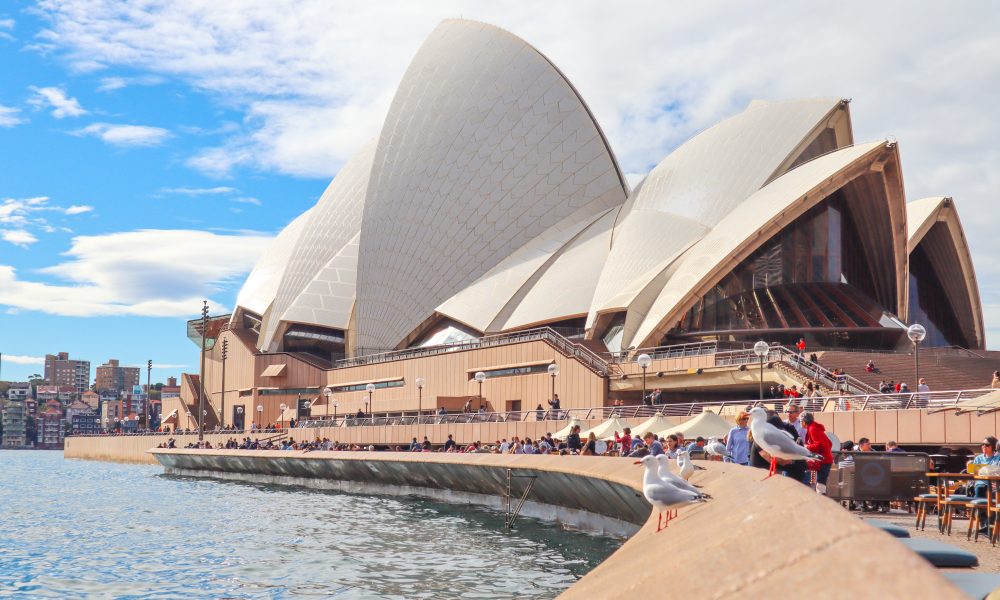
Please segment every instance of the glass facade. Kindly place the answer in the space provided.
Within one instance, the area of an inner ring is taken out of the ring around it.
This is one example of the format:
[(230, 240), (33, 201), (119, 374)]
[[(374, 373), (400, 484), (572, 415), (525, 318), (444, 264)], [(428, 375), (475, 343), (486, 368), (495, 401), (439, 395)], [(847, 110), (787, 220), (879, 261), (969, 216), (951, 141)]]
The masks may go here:
[[(767, 242), (726, 276), (687, 313), (667, 338), (692, 338), (739, 339), (758, 336), (746, 330), (768, 330), (771, 338), (780, 340), (784, 331), (792, 342), (800, 336), (819, 338), (822, 345), (840, 345), (828, 333), (838, 330), (854, 331), (856, 340), (867, 329), (867, 343), (877, 346), (893, 345), (901, 330), (901, 324), (889, 308), (894, 300), (881, 291), (887, 288), (877, 272), (878, 264), (872, 260), (869, 251), (885, 250), (878, 240), (867, 239), (864, 225), (856, 222), (849, 207), (850, 199), (839, 191), (803, 215)], [(889, 329), (888, 335), (879, 335), (882, 329)]]
[(284, 335), (283, 342), (283, 351), (293, 353), (302, 353), (329, 363), (346, 358), (345, 334), (342, 330), (308, 325), (295, 324), (290, 326)]
[[(925, 326), (927, 334), (922, 346), (959, 346), (965, 348), (978, 348), (971, 323), (972, 316), (967, 312), (968, 301), (964, 282), (959, 272), (959, 258), (944, 223), (936, 223), (910, 255), (909, 288), (909, 318), (912, 323), (919, 323)], [(960, 310), (968, 322), (964, 328), (958, 316)]]

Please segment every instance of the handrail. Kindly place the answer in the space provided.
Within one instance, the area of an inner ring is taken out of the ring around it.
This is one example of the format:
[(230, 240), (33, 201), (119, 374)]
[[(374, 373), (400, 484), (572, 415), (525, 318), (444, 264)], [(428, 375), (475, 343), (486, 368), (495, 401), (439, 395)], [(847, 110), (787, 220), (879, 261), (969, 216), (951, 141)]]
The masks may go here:
[[(732, 399), (723, 401), (675, 402), (651, 406), (641, 405), (613, 406), (573, 409), (431, 414), (410, 414), (356, 417), (351, 415), (339, 415), (335, 418), (311, 418), (299, 422), (295, 428), (277, 428), (205, 431), (210, 435), (259, 435), (264, 434), (295, 435), (295, 431), (323, 427), (385, 426), (496, 423), (533, 421), (566, 422), (570, 419), (587, 420), (604, 420), (615, 417), (623, 419), (644, 419), (660, 414), (667, 416), (693, 416), (708, 410), (721, 413), (727, 408), (741, 410), (762, 404), (784, 408), (790, 401), (811, 411), (822, 411), (829, 406), (834, 411), (864, 411), (902, 409), (942, 409), (959, 408), (959, 402), (976, 398), (996, 390), (986, 388), (982, 389), (923, 392), (859, 394), (796, 398)], [(148, 435), (163, 436), (197, 435), (197, 429), (187, 431), (74, 434), (65, 437), (123, 437)], [(1000, 410), (1000, 401), (996, 407), (971, 407), (969, 412)]]
[(653, 360), (672, 358), (677, 358), (702, 355), (715, 353), (720, 345), (716, 341), (708, 342), (695, 342), (635, 349), (607, 353), (611, 362), (620, 364), (630, 362), (637, 356), (641, 354), (648, 354)]
[(410, 348), (372, 354), (334, 361), (332, 368), (337, 369), (399, 360), (411, 358), (430, 356), (459, 351), (540, 340), (549, 342), (565, 354), (579, 359), (589, 368), (597, 372), (607, 374), (610, 368), (606, 361), (588, 349), (572, 342), (549, 327), (543, 327), (515, 332), (484, 336), (479, 338), (426, 347)]

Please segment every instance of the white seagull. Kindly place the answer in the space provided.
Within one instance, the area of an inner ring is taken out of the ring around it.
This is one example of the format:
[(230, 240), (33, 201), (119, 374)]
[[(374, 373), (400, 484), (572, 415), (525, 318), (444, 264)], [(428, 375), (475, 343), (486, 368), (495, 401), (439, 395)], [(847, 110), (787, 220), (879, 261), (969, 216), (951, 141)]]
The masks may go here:
[[(693, 484), (689, 483), (679, 476), (670, 470), (670, 458), (665, 454), (656, 456), (658, 467), (658, 476), (667, 482), (677, 487), (694, 493), (705, 499), (711, 499), (710, 495), (706, 494)], [(676, 516), (676, 509), (668, 514), (668, 521)]]
[(750, 429), (753, 440), (758, 446), (772, 457), (768, 478), (774, 475), (777, 469), (776, 459), (793, 460), (818, 460), (822, 457), (809, 451), (795, 442), (794, 438), (790, 433), (767, 422), (767, 415), (764, 408), (756, 407), (749, 412), (750, 420)]
[(708, 454), (714, 456), (720, 456), (726, 458), (732, 459), (731, 453), (727, 450), (726, 445), (720, 442), (717, 437), (711, 437), (705, 448)]
[[(699, 493), (683, 489), (659, 477), (657, 473), (658, 467), (656, 456), (647, 455), (634, 464), (642, 464), (645, 468), (643, 484), (643, 496), (659, 511), (657, 533), (667, 526), (663, 521), (664, 513), (682, 505), (692, 504), (705, 501), (704, 497)], [(668, 513), (667, 524), (671, 518)]]
[(680, 477), (686, 481), (690, 479), (695, 470), (695, 467), (691, 461), (688, 452), (684, 450), (679, 450), (677, 453), (677, 463)]

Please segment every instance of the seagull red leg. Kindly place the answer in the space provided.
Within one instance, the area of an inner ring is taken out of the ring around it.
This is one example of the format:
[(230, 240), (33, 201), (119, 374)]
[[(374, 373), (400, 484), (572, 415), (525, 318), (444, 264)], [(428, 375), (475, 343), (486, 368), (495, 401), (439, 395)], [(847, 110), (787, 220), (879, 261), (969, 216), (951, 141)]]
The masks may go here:
[(776, 459), (772, 457), (770, 465), (769, 474), (761, 481), (768, 479), (774, 475), (775, 475), (777, 470), (777, 466)]

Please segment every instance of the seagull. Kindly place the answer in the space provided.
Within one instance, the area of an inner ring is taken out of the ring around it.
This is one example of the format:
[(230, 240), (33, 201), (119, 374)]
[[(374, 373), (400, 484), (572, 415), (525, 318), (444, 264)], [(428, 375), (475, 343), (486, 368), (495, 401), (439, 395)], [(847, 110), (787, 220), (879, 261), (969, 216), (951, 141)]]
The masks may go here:
[[(663, 480), (681, 489), (692, 492), (705, 499), (711, 499), (711, 496), (702, 492), (696, 485), (689, 483), (681, 477), (669, 470), (670, 458), (665, 454), (661, 454), (656, 457), (658, 466), (658, 476)], [(676, 516), (676, 509), (668, 514), (668, 521)]]
[(690, 479), (695, 470), (695, 467), (689, 458), (688, 452), (680, 449), (677, 453), (677, 463), (680, 477), (686, 481)]
[(777, 469), (777, 459), (792, 460), (821, 460), (822, 457), (809, 451), (795, 442), (794, 438), (790, 433), (767, 422), (767, 415), (765, 409), (756, 406), (749, 412), (751, 434), (755, 443), (772, 457), (769, 474), (765, 479), (769, 478), (775, 474)]
[(726, 458), (732, 459), (731, 453), (727, 450), (726, 445), (720, 442), (716, 437), (709, 438), (709, 443), (705, 446), (707, 454), (714, 456), (720, 456)]
[[(648, 454), (634, 464), (642, 464), (645, 468), (643, 484), (643, 495), (659, 512), (657, 533), (666, 527), (663, 513), (682, 505), (692, 504), (707, 501), (700, 493), (690, 491), (679, 487), (666, 480), (660, 478), (657, 474), (658, 465), (656, 457)], [(666, 520), (667, 524), (671, 518), (668, 513)]]

